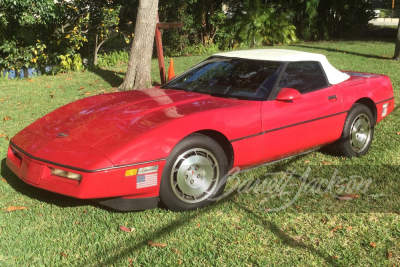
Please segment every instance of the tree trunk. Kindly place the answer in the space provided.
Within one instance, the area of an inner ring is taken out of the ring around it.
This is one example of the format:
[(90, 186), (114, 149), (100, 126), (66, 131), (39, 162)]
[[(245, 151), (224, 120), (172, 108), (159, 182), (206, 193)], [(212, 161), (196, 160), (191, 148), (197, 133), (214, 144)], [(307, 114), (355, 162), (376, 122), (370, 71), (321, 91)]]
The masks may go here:
[(98, 52), (100, 48), (103, 44), (105, 41), (106, 40), (101, 41), (99, 45), (98, 42), (98, 37), (96, 33), (95, 43), (94, 54), (93, 61), (94, 59), (94, 65), (98, 65)]
[(135, 33), (131, 48), (129, 61), (126, 75), (123, 82), (118, 89), (122, 91), (134, 89), (142, 89), (151, 85), (151, 62), (154, 40), (155, 29), (157, 20), (158, 0), (140, 0), (139, 5), (135, 29)]
[(396, 41), (395, 52), (394, 59), (396, 60), (400, 60), (400, 20), (399, 18), (399, 22), (397, 30), (397, 36)]

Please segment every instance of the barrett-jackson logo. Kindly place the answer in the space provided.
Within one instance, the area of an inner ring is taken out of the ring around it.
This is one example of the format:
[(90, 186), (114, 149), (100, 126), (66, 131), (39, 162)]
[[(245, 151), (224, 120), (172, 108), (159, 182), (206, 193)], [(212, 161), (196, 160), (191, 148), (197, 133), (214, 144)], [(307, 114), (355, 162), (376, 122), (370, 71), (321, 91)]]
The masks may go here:
[(69, 132), (67, 131), (66, 131), (59, 133), (57, 136), (57, 138), (61, 138), (68, 137), (69, 136)]

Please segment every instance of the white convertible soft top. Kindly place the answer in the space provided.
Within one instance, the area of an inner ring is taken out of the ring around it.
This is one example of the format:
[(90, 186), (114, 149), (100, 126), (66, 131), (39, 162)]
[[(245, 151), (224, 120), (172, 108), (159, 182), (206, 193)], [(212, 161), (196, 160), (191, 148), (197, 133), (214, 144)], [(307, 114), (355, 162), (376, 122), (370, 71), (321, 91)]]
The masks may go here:
[(350, 76), (338, 70), (330, 64), (325, 56), (321, 54), (311, 53), (299, 51), (292, 50), (278, 49), (256, 49), (252, 50), (243, 50), (227, 52), (215, 54), (215, 56), (219, 56), (236, 58), (240, 58), (256, 60), (279, 61), (286, 62), (309, 61), (319, 61), (326, 74), (328, 80), (330, 84), (337, 84), (342, 82), (350, 78)]

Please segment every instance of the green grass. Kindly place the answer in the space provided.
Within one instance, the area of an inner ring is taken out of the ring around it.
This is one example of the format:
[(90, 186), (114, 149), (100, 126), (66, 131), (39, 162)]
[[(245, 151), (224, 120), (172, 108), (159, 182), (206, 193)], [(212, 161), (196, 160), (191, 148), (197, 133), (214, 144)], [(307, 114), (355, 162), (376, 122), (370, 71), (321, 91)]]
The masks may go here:
[[(0, 266), (128, 266), (151, 265), (243, 265), (356, 266), (391, 266), (400, 264), (399, 178), (400, 146), (400, 113), (398, 109), (377, 126), (374, 141), (368, 154), (362, 158), (348, 159), (331, 156), (320, 151), (276, 163), (241, 174), (229, 182), (227, 190), (234, 189), (240, 184), (241, 191), (245, 191), (245, 184), (257, 181), (268, 183), (273, 177), (264, 174), (291, 171), (301, 175), (310, 167), (308, 181), (330, 179), (335, 172), (343, 178), (373, 179), (366, 192), (355, 191), (360, 197), (350, 201), (339, 201), (335, 198), (350, 180), (343, 181), (324, 193), (313, 193), (310, 189), (302, 191), (298, 199), (286, 209), (274, 212), (267, 211), (286, 204), (293, 199), (301, 186), (301, 180), (293, 178), (287, 186), (273, 187), (239, 193), (236, 189), (230, 196), (203, 210), (180, 213), (175, 213), (161, 208), (139, 212), (116, 212), (96, 205), (88, 201), (69, 198), (28, 186), (9, 171), (5, 164), (8, 140), (23, 128), (47, 113), (73, 100), (104, 92), (109, 92), (122, 81), (126, 66), (119, 65), (109, 69), (72, 73), (54, 76), (44, 76), (29, 80), (0, 81), (0, 149), (1, 171), (0, 192)], [(400, 63), (390, 60), (394, 50), (394, 43), (381, 41), (345, 41), (298, 44), (287, 48), (325, 54), (333, 65), (339, 69), (386, 74), (390, 76), (395, 92), (395, 97), (399, 100), (400, 86)], [(208, 56), (207, 55), (174, 58), (175, 72), (179, 73)], [(157, 64), (154, 59), (152, 73), (155, 83), (159, 82)], [(26, 210), (6, 212), (8, 206), (26, 206)], [(146, 243), (150, 241), (168, 244), (164, 248), (151, 247)], [(127, 233), (117, 229), (121, 224), (136, 230)], [(369, 196), (373, 194), (385, 194), (379, 198)], [(278, 179), (291, 177), (278, 175)], [(4, 121), (5, 116), (12, 118)]]

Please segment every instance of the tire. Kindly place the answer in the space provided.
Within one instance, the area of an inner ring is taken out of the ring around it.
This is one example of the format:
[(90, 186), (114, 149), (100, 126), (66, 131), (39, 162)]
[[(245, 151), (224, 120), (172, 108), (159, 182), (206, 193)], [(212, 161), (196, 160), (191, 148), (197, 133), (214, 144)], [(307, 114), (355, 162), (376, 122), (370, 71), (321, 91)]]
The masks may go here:
[(372, 143), (374, 132), (374, 121), (372, 113), (369, 108), (362, 104), (357, 103), (352, 106), (349, 112), (346, 119), (341, 137), (337, 142), (332, 145), (332, 148), (336, 154), (347, 157), (358, 157), (366, 154), (370, 147)]
[(228, 164), (227, 157), (222, 148), (216, 141), (209, 137), (201, 134), (194, 134), (187, 137), (177, 144), (168, 157), (163, 172), (160, 185), (160, 201), (169, 209), (175, 211), (186, 211), (205, 207), (215, 202), (215, 198), (222, 193), (225, 187), (225, 183), (219, 184), (222, 178), (228, 171)]

